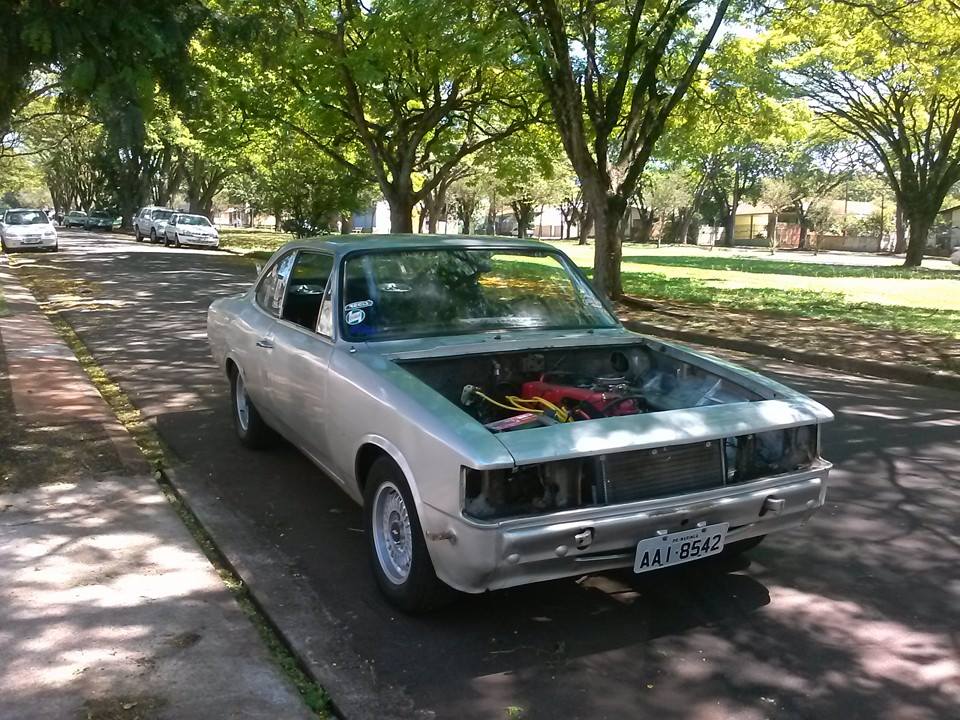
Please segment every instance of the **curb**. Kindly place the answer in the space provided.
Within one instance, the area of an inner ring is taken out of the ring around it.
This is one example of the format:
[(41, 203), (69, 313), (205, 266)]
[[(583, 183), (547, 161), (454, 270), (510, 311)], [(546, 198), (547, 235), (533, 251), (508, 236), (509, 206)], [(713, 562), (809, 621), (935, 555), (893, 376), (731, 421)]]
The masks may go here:
[[(628, 321), (623, 324), (629, 329), (641, 333), (719, 348), (846, 372), (867, 375), (895, 381), (956, 391), (960, 391), (960, 375), (913, 366), (903, 366), (891, 363), (832, 355), (770, 345), (750, 340), (719, 336), (664, 327), (645, 322)], [(624, 303), (633, 306), (629, 299), (621, 298)]]
[(243, 584), (240, 590), (231, 592), (235, 595), (239, 592), (254, 607), (258, 619), (266, 625), (283, 648), (296, 664), (298, 670), (323, 691), (328, 718), (346, 718), (343, 710), (331, 696), (317, 675), (313, 671), (307, 658), (298, 651), (296, 644), (274, 619), (255, 591), (253, 586), (220, 546), (209, 528), (200, 518), (178, 487), (176, 469), (166, 466), (159, 466), (155, 472), (155, 480), (162, 490), (170, 494), (179, 505), (181, 510), (189, 515), (189, 523), (184, 522), (193, 535), (191, 524), (202, 532), (204, 537), (202, 543), (195, 537), (203, 552), (208, 555), (215, 568), (219, 565)]

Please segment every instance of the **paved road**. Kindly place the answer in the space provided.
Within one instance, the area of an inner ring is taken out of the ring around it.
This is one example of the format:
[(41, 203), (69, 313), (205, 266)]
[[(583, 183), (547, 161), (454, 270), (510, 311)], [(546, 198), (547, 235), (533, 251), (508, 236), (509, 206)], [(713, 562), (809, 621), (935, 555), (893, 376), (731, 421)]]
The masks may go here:
[(83, 281), (58, 285), (76, 302), (68, 317), (97, 357), (157, 426), (178, 461), (176, 482), (281, 628), (291, 637), (348, 717), (529, 718), (861, 718), (897, 720), (956, 717), (960, 697), (960, 395), (754, 358), (740, 358), (813, 395), (836, 411), (838, 420), (825, 434), (825, 455), (837, 463), (827, 507), (808, 527), (777, 536), (734, 565), (700, 564), (645, 577), (622, 573), (555, 582), (467, 599), (432, 617), (412, 619), (397, 614), (378, 597), (366, 565), (358, 510), (291, 447), (260, 454), (243, 450), (232, 438), (224, 382), (206, 355), (204, 317), (209, 300), (245, 288), (253, 273), (248, 263), (219, 253), (162, 249), (103, 236), (63, 233), (60, 255), (34, 258), (58, 277)]

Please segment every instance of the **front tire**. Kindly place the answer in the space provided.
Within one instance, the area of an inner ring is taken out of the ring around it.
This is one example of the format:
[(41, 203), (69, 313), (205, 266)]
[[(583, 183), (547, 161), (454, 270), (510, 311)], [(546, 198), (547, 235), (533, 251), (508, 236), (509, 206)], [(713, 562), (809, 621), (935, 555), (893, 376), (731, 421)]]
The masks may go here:
[(415, 614), (435, 609), (454, 600), (455, 591), (438, 579), (428, 552), (414, 502), (405, 477), (397, 465), (389, 457), (379, 457), (367, 473), (364, 491), (364, 525), (373, 573), (380, 589), (391, 603), (405, 612)]
[(180, 241), (179, 234), (175, 234), (174, 246), (177, 248), (181, 248), (182, 246)]
[(273, 445), (277, 438), (276, 434), (264, 421), (246, 392), (244, 381), (238, 369), (234, 368), (230, 375), (231, 385), (231, 400), (233, 421), (238, 438), (243, 445), (252, 449), (264, 449)]
[(150, 232), (150, 240), (151, 244), (155, 244), (157, 241), (157, 237), (155, 229), (152, 228)]

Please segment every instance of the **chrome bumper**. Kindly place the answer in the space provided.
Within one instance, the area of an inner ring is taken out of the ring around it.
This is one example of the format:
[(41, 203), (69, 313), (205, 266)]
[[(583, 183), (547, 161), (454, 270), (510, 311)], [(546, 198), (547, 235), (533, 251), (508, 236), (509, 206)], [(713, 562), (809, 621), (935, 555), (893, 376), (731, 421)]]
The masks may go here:
[(809, 470), (680, 497), (566, 511), (539, 517), (508, 520), (495, 524), (478, 524), (425, 505), (422, 521), (432, 560), (439, 577), (455, 588), (472, 593), (632, 566), (637, 542), (663, 531), (673, 532), (694, 527), (699, 523), (730, 523), (725, 542), (729, 543), (801, 525), (824, 504), (830, 463), (822, 463)]

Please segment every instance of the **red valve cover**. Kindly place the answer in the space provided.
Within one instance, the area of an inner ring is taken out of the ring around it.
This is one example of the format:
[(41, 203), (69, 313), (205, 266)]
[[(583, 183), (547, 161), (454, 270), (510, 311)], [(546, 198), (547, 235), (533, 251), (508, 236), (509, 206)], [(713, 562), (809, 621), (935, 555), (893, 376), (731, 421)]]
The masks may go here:
[[(530, 381), (523, 384), (521, 390), (521, 397), (527, 399), (535, 397), (540, 397), (558, 406), (569, 406), (582, 402), (588, 403), (601, 413), (610, 403), (622, 396), (617, 393), (603, 392), (587, 388), (555, 384), (541, 381)], [(637, 413), (636, 402), (631, 400), (611, 408), (606, 414), (611, 415), (628, 415)]]

